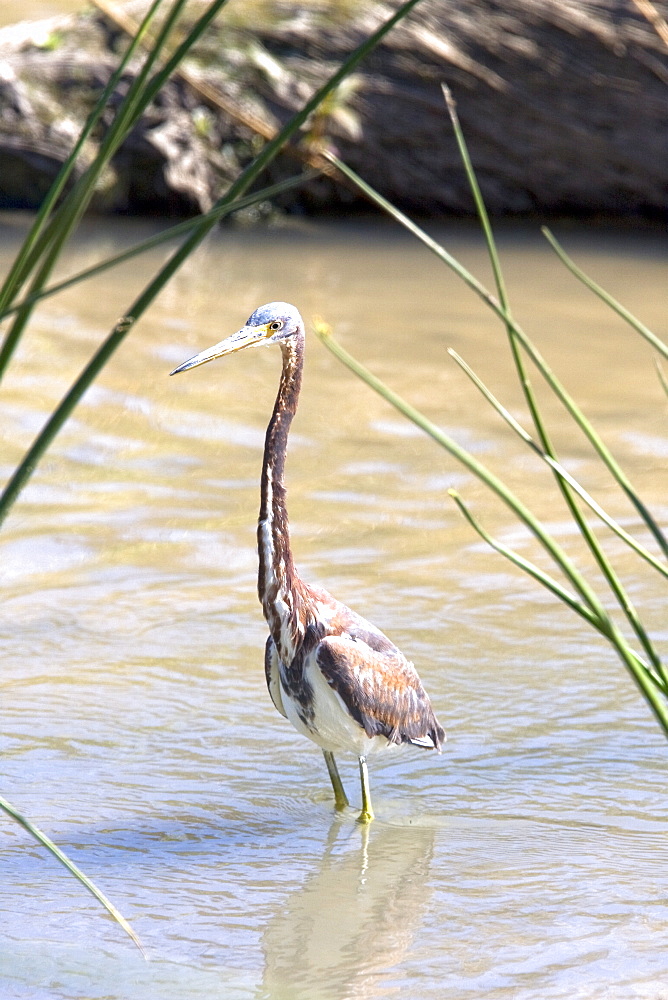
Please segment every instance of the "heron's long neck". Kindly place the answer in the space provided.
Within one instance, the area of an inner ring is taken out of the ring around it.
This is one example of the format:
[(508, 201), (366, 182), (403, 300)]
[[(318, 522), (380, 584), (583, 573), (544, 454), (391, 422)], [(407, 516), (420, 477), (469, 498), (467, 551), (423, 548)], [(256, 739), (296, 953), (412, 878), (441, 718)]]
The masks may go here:
[(292, 557), (284, 480), (284, 471), (289, 429), (296, 411), (301, 385), (304, 350), (303, 334), (282, 347), (283, 363), (280, 385), (266, 434), (261, 484), (261, 502), (258, 525), (259, 572), (258, 593), (272, 636), (282, 658), (292, 659), (302, 630), (300, 611), (301, 582), (295, 569)]

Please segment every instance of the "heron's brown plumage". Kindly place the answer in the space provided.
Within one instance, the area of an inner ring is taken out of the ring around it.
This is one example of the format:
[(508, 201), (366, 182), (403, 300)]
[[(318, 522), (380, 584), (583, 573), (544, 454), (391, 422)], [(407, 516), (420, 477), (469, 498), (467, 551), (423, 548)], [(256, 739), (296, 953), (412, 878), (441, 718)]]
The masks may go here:
[(445, 733), (436, 720), (427, 695), (412, 664), (394, 647), (382, 651), (369, 645), (364, 638), (345, 635), (326, 636), (317, 649), (317, 663), (331, 687), (338, 693), (356, 722), (363, 727), (367, 737), (384, 736), (390, 743), (399, 744), (410, 742), (439, 749)]

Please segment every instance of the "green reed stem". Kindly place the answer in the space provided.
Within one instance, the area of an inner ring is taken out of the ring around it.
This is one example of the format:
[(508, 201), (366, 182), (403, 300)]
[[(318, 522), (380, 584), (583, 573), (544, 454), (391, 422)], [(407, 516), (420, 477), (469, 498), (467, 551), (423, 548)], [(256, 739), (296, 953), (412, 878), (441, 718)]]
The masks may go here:
[(530, 408), (533, 413), (533, 394), (524, 374), (522, 358), (518, 351), (515, 356), (516, 344), (513, 338), (513, 323), (511, 317), (509, 302), (497, 247), (486, 206), (477, 180), (456, 108), (456, 104), (448, 86), (442, 84), (442, 89), (460, 155), (472, 195), (485, 240), (501, 308), (513, 349), (515, 361)]
[[(553, 374), (525, 333), (513, 319), (508, 310), (505, 294), (503, 304), (496, 300), (481, 283), (445, 250), (332, 154), (327, 158), (368, 196), (413, 233), (466, 282), (501, 319), (512, 332), (511, 343), (517, 340), (527, 352), (545, 380), (589, 439), (626, 494), (630, 498), (661, 546), (663, 553), (668, 555), (668, 545), (661, 531), (590, 423)], [(628, 595), (594, 533), (580, 511), (567, 484), (557, 475), (557, 482), (581, 534), (593, 555), (617, 602), (658, 674), (660, 684), (665, 683), (665, 670)], [(521, 359), (519, 359), (518, 373), (545, 452), (556, 462), (548, 436), (526, 377)], [(498, 260), (492, 232), (473, 172), (461, 132), (458, 128), (460, 143), (471, 174), (470, 179), (484, 223), (483, 227), (489, 240), (490, 258)], [(578, 575), (570, 580), (579, 591), (579, 583), (583, 578)], [(496, 281), (503, 292), (503, 283)], [(585, 594), (580, 590), (581, 597), (586, 600)], [(515, 350), (514, 357), (520, 357)], [(616, 642), (616, 648), (623, 648)]]
[[(548, 384), (592, 443), (621, 487), (632, 501), (666, 554), (668, 546), (662, 532), (593, 428), (553, 374), (522, 329), (517, 325), (510, 314), (493, 235), (452, 101), (446, 91), (446, 98), (473, 193), (486, 237), (500, 301), (496, 300), (476, 279), (441, 247), (335, 157), (331, 154), (327, 158), (369, 197), (418, 237), (466, 282), (504, 322), (508, 331), (519, 377), (545, 454), (558, 467), (557, 462), (525, 372), (518, 344), (524, 348)], [(605, 553), (577, 505), (569, 483), (557, 475), (557, 482), (572, 515), (619, 605), (657, 673), (650, 671), (630, 648), (622, 635), (607, 616), (602, 622), (604, 631), (635, 678), (657, 717), (664, 727), (666, 708), (660, 697), (657, 702), (655, 687), (666, 693), (666, 673), (635, 609)], [(582, 596), (582, 578), (577, 575), (568, 577)], [(393, 403), (415, 421), (415, 415), (408, 414), (394, 398)], [(488, 485), (497, 491), (489, 480), (485, 479)], [(376, 390), (386, 395), (377, 385)], [(516, 515), (523, 517), (515, 507)]]
[(483, 233), (496, 285), (502, 316), (508, 336), (511, 352), (522, 390), (535, 427), (547, 453), (552, 454), (550, 443), (531, 384), (526, 372), (524, 362), (516, 336), (496, 242), (482, 193), (480, 189), (470, 156), (456, 108), (456, 104), (448, 87), (442, 84), (443, 92), (458, 148), (467, 179), (474, 201), (478, 217)]
[(107, 910), (112, 917), (123, 929), (133, 941), (144, 957), (148, 957), (146, 952), (138, 936), (127, 921), (105, 895), (52, 840), (12, 806), (6, 799), (0, 796), (0, 808), (21, 826), (44, 847), (72, 874), (81, 882), (84, 886)]
[[(482, 193), (480, 189), (453, 98), (449, 88), (442, 86), (447, 108), (467, 180), (471, 191), (489, 255), (512, 356), (522, 391), (534, 425), (540, 439), (543, 451), (555, 460), (557, 456), (553, 447), (525, 366), (520, 344), (515, 333), (515, 326), (511, 313), (496, 242)], [(577, 520), (579, 515), (572, 497), (563, 482), (558, 482), (560, 491), (572, 515)]]

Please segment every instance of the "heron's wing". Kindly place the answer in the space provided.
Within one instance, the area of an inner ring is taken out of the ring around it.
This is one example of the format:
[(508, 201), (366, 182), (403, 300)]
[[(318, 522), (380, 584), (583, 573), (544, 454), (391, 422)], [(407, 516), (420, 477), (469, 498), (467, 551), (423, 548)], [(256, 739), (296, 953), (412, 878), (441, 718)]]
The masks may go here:
[(269, 636), (265, 648), (265, 677), (269, 694), (274, 705), (280, 714), (287, 718), (287, 714), (283, 705), (280, 685), (279, 664), (279, 659), (275, 644), (271, 636)]
[(439, 749), (446, 735), (435, 717), (428, 697), (413, 666), (381, 632), (356, 629), (352, 635), (328, 636), (322, 639), (316, 648), (316, 662), (329, 684), (337, 693), (354, 719), (362, 726), (369, 737), (383, 734), (390, 742), (399, 743), (409, 742), (428, 748)]

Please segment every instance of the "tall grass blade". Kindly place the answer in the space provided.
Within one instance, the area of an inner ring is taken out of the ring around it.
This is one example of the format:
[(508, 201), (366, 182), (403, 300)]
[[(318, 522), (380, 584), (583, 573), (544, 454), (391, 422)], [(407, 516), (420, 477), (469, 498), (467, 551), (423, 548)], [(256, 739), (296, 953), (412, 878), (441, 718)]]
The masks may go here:
[[(442, 84), (442, 90), (454, 133), (459, 152), (472, 195), (485, 240), (500, 303), (503, 310), (510, 316), (509, 302), (499, 256), (487, 209), (479, 186), (459, 119), (455, 102), (449, 87)], [(512, 322), (506, 322), (508, 333), (512, 336)]]
[[(509, 312), (499, 267), (497, 280), (505, 300), (500, 303), (456, 261), (437, 244), (339, 160), (330, 154), (329, 159), (370, 197), (422, 240), (475, 290), (503, 321), (511, 333), (511, 346), (517, 339), (526, 350), (550, 386), (566, 406), (568, 411), (595, 446), (613, 474), (639, 511), (661, 545), (664, 554), (668, 554), (668, 545), (661, 531), (596, 432), (577, 405), (568, 395)], [(560, 476), (555, 477), (573, 518), (626, 618), (661, 679), (665, 679), (664, 668), (628, 595), (592, 529), (579, 509), (567, 483)], [(468, 167), (469, 177), (482, 218), (492, 260), (498, 260), (493, 236), (453, 105), (450, 101), (450, 109), (465, 163)], [(518, 351), (514, 349), (513, 354), (521, 382), (545, 453), (557, 461), (537, 406)]]
[(514, 325), (497, 247), (489, 217), (473, 166), (456, 108), (456, 104), (449, 88), (442, 84), (443, 92), (459, 152), (486, 244), (513, 359), (523, 393), (535, 427), (542, 441), (544, 450), (551, 455), (552, 450), (531, 384), (525, 369), (524, 362), (514, 331)]
[(105, 895), (52, 840), (12, 806), (6, 799), (0, 796), (0, 808), (21, 826), (56, 858), (70, 873), (74, 875), (95, 898), (104, 906), (115, 921), (119, 924), (132, 940), (145, 958), (148, 956), (138, 936), (127, 921)]

